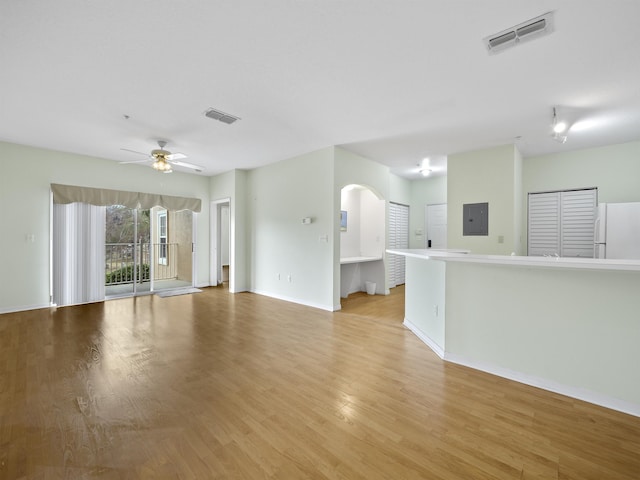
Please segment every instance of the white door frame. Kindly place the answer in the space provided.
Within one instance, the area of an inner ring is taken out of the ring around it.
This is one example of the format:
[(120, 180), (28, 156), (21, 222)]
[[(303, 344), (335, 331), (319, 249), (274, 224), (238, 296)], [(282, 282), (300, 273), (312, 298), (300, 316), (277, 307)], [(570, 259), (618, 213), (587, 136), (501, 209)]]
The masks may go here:
[[(229, 213), (231, 217), (231, 198), (225, 198), (211, 201), (210, 216), (211, 229), (210, 276), (210, 285), (216, 286), (222, 283), (221, 246), (221, 208), (224, 204), (229, 206)], [(229, 247), (229, 262), (230, 274), (229, 283), (231, 292), (231, 275), (233, 275), (234, 263), (234, 247), (230, 238)]]

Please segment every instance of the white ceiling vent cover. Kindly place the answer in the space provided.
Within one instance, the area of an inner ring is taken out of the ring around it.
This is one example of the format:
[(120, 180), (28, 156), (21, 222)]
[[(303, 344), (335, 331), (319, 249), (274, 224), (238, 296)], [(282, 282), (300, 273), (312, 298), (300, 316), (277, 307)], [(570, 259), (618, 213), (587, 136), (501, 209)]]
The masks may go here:
[(510, 28), (484, 38), (485, 45), (490, 54), (498, 53), (506, 49), (527, 41), (547, 35), (554, 31), (554, 23), (553, 12), (549, 12)]
[(235, 122), (241, 118), (213, 109), (214, 108), (209, 108), (205, 113), (206, 118), (207, 117), (227, 124), (231, 124)]

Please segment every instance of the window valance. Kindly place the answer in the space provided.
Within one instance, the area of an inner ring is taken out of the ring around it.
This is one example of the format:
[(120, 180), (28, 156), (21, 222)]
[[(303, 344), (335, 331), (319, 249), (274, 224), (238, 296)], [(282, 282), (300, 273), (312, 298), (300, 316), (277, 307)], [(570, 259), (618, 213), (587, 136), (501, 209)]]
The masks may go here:
[(190, 210), (194, 212), (201, 212), (201, 199), (158, 194), (144, 193), (76, 186), (56, 184), (51, 184), (51, 189), (53, 193), (53, 202), (57, 204), (67, 204), (76, 202), (99, 206), (122, 205), (131, 208), (147, 209), (157, 206), (176, 211), (183, 210)]

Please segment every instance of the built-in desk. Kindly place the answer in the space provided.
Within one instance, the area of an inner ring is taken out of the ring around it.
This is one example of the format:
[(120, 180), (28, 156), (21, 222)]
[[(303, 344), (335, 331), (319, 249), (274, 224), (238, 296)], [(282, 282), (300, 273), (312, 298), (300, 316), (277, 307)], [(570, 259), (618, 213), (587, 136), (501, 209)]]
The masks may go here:
[(387, 250), (388, 254), (406, 256), (405, 325), (444, 359), (542, 388), (640, 416), (640, 261), (595, 259), (464, 254), (424, 250)]
[(365, 284), (368, 281), (376, 283), (376, 293), (385, 293), (385, 286), (384, 281), (385, 277), (383, 256), (355, 256), (353, 257), (344, 257), (340, 259), (341, 269), (341, 297), (345, 298), (351, 293), (362, 291), (366, 291)]
[(359, 256), (357, 257), (345, 257), (340, 259), (340, 263), (341, 265), (346, 264), (361, 263), (374, 261), (378, 261), (382, 260), (382, 257), (373, 257), (363, 256)]

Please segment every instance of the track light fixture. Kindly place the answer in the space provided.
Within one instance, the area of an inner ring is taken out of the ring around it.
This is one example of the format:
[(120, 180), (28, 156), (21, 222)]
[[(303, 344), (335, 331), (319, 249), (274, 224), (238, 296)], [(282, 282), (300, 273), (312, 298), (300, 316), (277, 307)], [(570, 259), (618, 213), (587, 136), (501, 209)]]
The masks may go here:
[(553, 107), (552, 130), (552, 137), (557, 141), (561, 143), (565, 143), (567, 139), (566, 133), (568, 129), (568, 125), (567, 122), (562, 121), (558, 119), (556, 107)]

